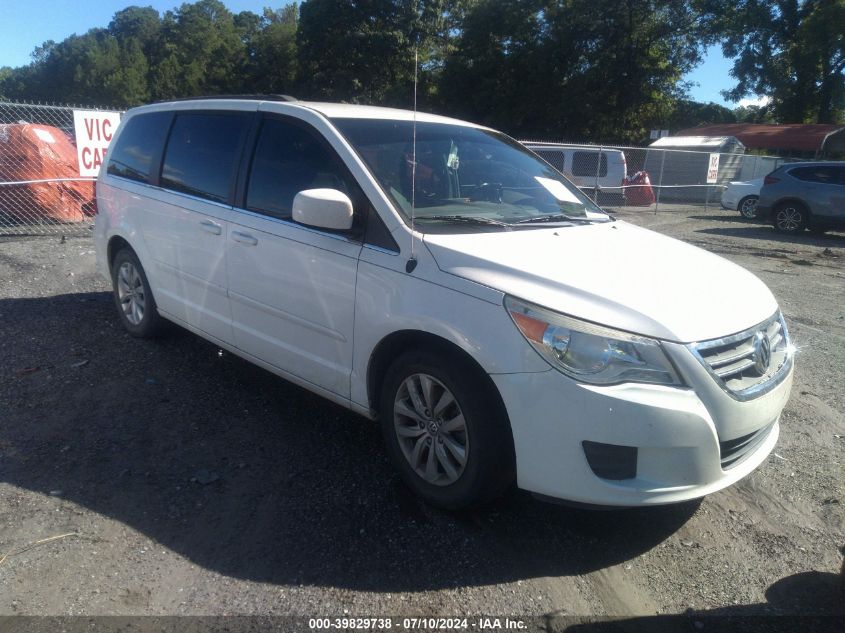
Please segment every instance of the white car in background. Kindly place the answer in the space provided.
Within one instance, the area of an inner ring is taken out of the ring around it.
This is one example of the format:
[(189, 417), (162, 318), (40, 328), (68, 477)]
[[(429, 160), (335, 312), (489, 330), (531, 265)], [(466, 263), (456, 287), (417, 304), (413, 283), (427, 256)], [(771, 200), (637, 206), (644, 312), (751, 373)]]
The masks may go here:
[(730, 182), (722, 194), (721, 203), (723, 208), (739, 211), (742, 217), (748, 219), (755, 219), (757, 214), (756, 210), (760, 192), (764, 178), (760, 177), (749, 181), (734, 181)]

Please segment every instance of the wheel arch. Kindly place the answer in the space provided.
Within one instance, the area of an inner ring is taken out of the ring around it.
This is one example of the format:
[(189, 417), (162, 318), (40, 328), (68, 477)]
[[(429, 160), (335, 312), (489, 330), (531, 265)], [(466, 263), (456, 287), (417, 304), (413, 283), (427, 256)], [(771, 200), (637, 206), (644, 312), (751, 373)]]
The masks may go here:
[(125, 247), (135, 252), (132, 247), (126, 239), (119, 235), (114, 235), (108, 240), (107, 251), (107, 262), (110, 270), (117, 253)]
[(771, 205), (773, 212), (783, 205), (790, 203), (795, 204), (801, 207), (808, 215), (808, 216), (813, 215), (808, 204), (799, 198), (792, 196), (781, 198)]
[(749, 194), (742, 195), (739, 199), (736, 206), (736, 210), (738, 211), (741, 209), (742, 205), (746, 200), (751, 199), (757, 199), (759, 202), (760, 195), (753, 193), (747, 193)]
[(384, 337), (373, 349), (367, 367), (367, 388), (368, 404), (371, 411), (378, 412), (383, 382), (390, 364), (403, 353), (412, 349), (426, 349), (466, 364), (473, 369), (483, 382), (484, 386), (495, 399), (497, 405), (510, 426), (510, 423), (505, 405), (498, 388), (479, 362), (466, 351), (456, 344), (438, 335), (419, 330), (406, 329), (393, 332)]

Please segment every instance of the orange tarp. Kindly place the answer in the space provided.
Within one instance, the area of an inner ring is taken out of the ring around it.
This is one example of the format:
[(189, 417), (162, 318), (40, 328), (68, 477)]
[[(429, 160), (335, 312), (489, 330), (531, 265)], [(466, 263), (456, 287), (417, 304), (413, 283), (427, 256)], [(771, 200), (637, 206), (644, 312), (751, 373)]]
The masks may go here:
[(6, 185), (13, 182), (80, 178), (76, 148), (68, 135), (58, 128), (45, 125), (19, 123), (0, 125), (0, 213), (23, 220), (43, 219), (67, 222), (81, 222), (94, 213), (94, 183), (90, 181), (70, 181)]

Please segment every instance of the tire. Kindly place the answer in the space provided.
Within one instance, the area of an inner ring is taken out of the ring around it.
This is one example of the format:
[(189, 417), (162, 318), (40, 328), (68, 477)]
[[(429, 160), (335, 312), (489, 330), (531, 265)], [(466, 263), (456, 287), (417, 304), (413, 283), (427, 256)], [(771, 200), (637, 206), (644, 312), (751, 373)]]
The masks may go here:
[(382, 430), (390, 459), (407, 486), (430, 504), (446, 510), (457, 511), (480, 505), (495, 498), (511, 486), (515, 479), (515, 462), (511, 429), (497, 393), (491, 393), (495, 388), (486, 376), (464, 359), (450, 354), (443, 355), (421, 350), (402, 353), (388, 368), (382, 388), (379, 408)]
[(772, 222), (776, 231), (785, 234), (797, 234), (803, 232), (808, 224), (808, 212), (805, 206), (801, 203), (789, 201), (776, 206), (772, 215)]
[(741, 199), (738, 205), (738, 210), (743, 218), (751, 220), (757, 217), (756, 209), (759, 196), (754, 195), (750, 195)]
[(115, 255), (111, 269), (115, 304), (123, 327), (130, 335), (140, 338), (152, 338), (161, 332), (165, 320), (158, 313), (156, 304), (145, 273), (134, 251), (128, 248), (123, 248)]

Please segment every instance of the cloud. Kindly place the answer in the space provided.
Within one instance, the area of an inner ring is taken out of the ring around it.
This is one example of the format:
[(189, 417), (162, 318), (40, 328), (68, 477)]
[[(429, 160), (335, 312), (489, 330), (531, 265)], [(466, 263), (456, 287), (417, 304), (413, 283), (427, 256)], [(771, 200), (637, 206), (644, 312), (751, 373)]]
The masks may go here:
[(741, 107), (759, 107), (767, 105), (771, 100), (771, 98), (767, 96), (759, 96), (752, 99), (747, 98), (739, 100), (738, 105)]

